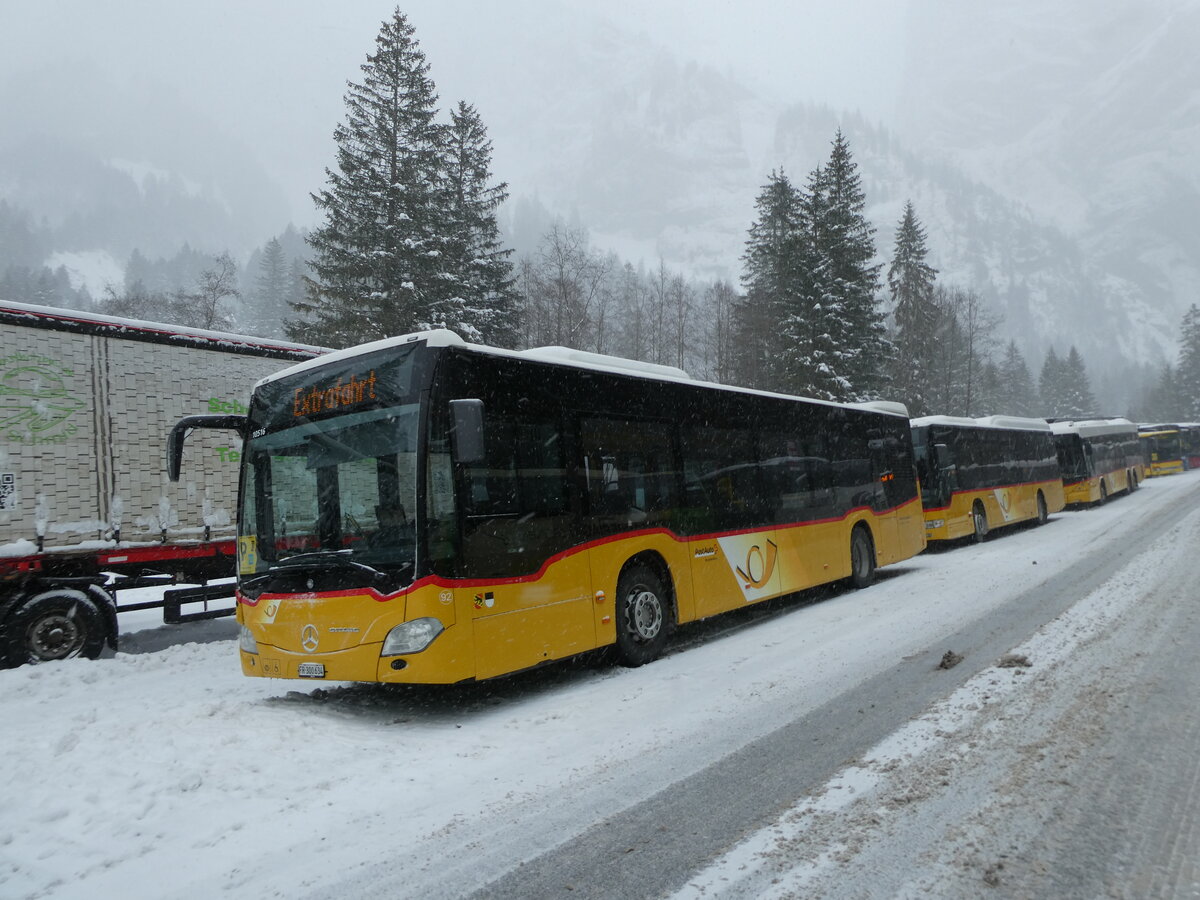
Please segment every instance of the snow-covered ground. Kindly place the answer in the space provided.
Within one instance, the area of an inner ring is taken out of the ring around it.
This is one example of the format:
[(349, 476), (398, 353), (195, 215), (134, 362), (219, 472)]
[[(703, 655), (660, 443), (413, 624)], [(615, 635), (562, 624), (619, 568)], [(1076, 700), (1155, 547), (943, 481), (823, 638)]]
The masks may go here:
[(110, 658), (0, 671), (0, 898), (418, 897), (461, 896), (728, 755), (913, 655), (949, 649), (945, 641), (1015, 597), (1039, 589), (1082, 557), (1156, 528), (1160, 512), (1185, 498), (1192, 508), (1178, 526), (1011, 651), (1030, 665), (984, 666), (964, 683), (948, 680), (945, 695), (921, 716), (903, 726), (748, 840), (729, 835), (728, 853), (699, 868), (680, 896), (838, 895), (871, 896), (855, 857), (893, 864), (889, 889), (920, 893), (963, 871), (951, 835), (926, 849), (926, 865), (895, 875), (897, 858), (916, 866), (910, 840), (939, 818), (952, 818), (966, 835), (984, 801), (943, 788), (954, 771), (986, 793), (986, 740), (1003, 720), (1008, 750), (1045, 739), (1045, 692), (1055, 683), (1099, 670), (1089, 651), (1146, 600), (1146, 586), (1187, 580), (1194, 601), (1200, 541), (1200, 472), (1150, 481), (1141, 491), (1094, 510), (1061, 513), (1044, 528), (1015, 530), (984, 544), (922, 555), (863, 592), (838, 592), (815, 603), (778, 604), (769, 614), (725, 617), (727, 622), (682, 630), (679, 650), (634, 671), (589, 664), (562, 665), (483, 685), (433, 689), (303, 683), (242, 678), (229, 619), (149, 631), (147, 618), (125, 620), (122, 652)]

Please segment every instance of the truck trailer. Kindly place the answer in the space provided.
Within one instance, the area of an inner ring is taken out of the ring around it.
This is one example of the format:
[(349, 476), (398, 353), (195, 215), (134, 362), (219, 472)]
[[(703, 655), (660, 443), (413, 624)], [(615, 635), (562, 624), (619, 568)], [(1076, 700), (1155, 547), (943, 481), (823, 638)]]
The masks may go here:
[[(240, 441), (229, 434), (201, 434), (188, 447), (188, 479), (176, 484), (167, 480), (163, 437), (182, 416), (198, 414), (242, 414), (255, 381), (280, 369), (324, 352), (320, 347), (17, 303), (0, 302), (0, 668), (77, 656), (96, 658), (106, 646), (117, 649), (119, 612), (161, 607), (166, 624), (233, 614), (233, 609), (210, 602), (233, 594), (232, 584), (209, 584), (234, 576), (236, 555), (235, 516)], [(163, 586), (153, 600), (124, 604), (118, 600), (126, 590)]]

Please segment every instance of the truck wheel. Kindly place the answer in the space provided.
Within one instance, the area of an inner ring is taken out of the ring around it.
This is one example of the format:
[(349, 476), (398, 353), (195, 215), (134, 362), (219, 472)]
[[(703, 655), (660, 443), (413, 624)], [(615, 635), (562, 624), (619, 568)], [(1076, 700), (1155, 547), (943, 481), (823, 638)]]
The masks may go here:
[(624, 666), (637, 667), (656, 659), (664, 649), (671, 625), (671, 608), (666, 592), (657, 575), (647, 565), (635, 564), (621, 574), (618, 584), (616, 602), (616, 660)]
[(8, 622), (8, 645), (5, 656), (7, 665), (13, 667), (28, 663), (37, 663), (83, 656), (92, 660), (99, 656), (105, 642), (104, 620), (92, 600), (78, 590), (60, 589), (34, 596), (17, 609)]

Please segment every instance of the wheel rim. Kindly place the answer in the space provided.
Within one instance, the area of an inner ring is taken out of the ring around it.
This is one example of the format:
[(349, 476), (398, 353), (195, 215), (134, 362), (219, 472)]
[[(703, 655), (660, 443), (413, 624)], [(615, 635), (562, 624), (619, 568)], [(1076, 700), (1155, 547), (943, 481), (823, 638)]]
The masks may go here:
[(662, 605), (657, 595), (652, 591), (642, 588), (636, 588), (629, 594), (628, 605), (629, 613), (628, 618), (630, 630), (635, 638), (642, 641), (652, 641), (659, 633), (662, 627), (663, 619)]
[(68, 658), (78, 655), (83, 646), (84, 632), (71, 616), (62, 612), (57, 612), (42, 617), (30, 625), (27, 634), (27, 646), (34, 660), (55, 660)]
[(852, 546), (853, 566), (855, 576), (859, 579), (865, 579), (869, 573), (868, 549), (866, 545), (866, 541), (860, 536), (856, 536)]

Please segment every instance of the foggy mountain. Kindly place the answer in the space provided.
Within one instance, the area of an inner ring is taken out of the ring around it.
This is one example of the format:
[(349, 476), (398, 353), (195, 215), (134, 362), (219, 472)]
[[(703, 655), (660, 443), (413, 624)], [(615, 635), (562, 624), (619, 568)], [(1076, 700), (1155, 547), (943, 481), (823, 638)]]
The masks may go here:
[(242, 255), (287, 225), (289, 214), (281, 191), (246, 145), (202, 113), (200, 104), (146, 78), (119, 80), (95, 65), (81, 76), (52, 66), (0, 84), (0, 105), (6, 126), (0, 130), (0, 199), (27, 213), (51, 235), (53, 253), (106, 253), (122, 266), (135, 248), (150, 258), (173, 255), (185, 244), (211, 254), (227, 249)]
[[(504, 223), (518, 252), (529, 252), (554, 215), (589, 228), (594, 244), (652, 268), (659, 259), (695, 277), (740, 279), (741, 256), (757, 193), (773, 169), (783, 168), (799, 186), (826, 159), (837, 127), (845, 131), (862, 175), (881, 261), (891, 257), (894, 230), (908, 198), (927, 230), (931, 261), (946, 282), (975, 288), (1004, 315), (1003, 338), (1015, 337), (1035, 371), (1048, 347), (1078, 346), (1096, 377), (1120, 377), (1112, 347), (1127, 362), (1154, 366), (1176, 356), (1178, 322), (1200, 286), (1200, 226), (1195, 221), (1197, 116), (1196, 7), (1156, 2), (1084, 18), (1082, 0), (1051, 10), (1030, 0), (1001, 8), (967, 11), (949, 1), (918, 5), (912, 16), (901, 118), (894, 132), (844, 111), (790, 101), (804, 93), (803, 85), (759, 85), (670, 50), (670, 35), (633, 34), (586, 12), (564, 9), (534, 30), (487, 8), (464, 30), (486, 30), (504, 57), (482, 52), (443, 66), (433, 46), (425, 45), (445, 110), (462, 98), (477, 105), (494, 143), (493, 171), (512, 193)], [(134, 245), (148, 256), (172, 254), (184, 242), (211, 252), (227, 248), (243, 259), (287, 224), (287, 207), (265, 161), (184, 98), (143, 82), (115, 83), (101, 73), (69, 91), (49, 72), (0, 90), (0, 108), (33, 125), (0, 132), (0, 197), (58, 225), (63, 249), (108, 248), (121, 263)]]
[[(1107, 247), (1029, 203), (1017, 184), (970, 177), (975, 170), (927, 147), (909, 148), (895, 134), (855, 116), (808, 104), (787, 105), (708, 67), (676, 60), (661, 47), (600, 27), (564, 61), (530, 48), (522, 54), (533, 61), (526, 73), (531, 96), (550, 81), (567, 89), (542, 92), (537, 116), (496, 118), (490, 125), (498, 150), (520, 135), (521, 146), (548, 147), (543, 166), (509, 178), (516, 200), (533, 184), (540, 202), (556, 212), (574, 214), (591, 229), (596, 243), (652, 265), (658, 257), (697, 276), (737, 278), (755, 196), (772, 169), (782, 168), (800, 185), (814, 167), (825, 162), (836, 128), (845, 130), (860, 167), (881, 258), (890, 258), (894, 231), (906, 200), (911, 198), (929, 234), (931, 260), (947, 282), (976, 288), (1004, 317), (1002, 337), (1015, 337), (1035, 369), (1052, 343), (1062, 352), (1075, 343), (1096, 371), (1112, 371), (1113, 345), (1127, 362), (1157, 363), (1177, 353), (1177, 325), (1186, 303), (1160, 290), (1168, 268), (1147, 263), (1140, 271), (1123, 270)], [(923, 81), (919, 70), (912, 75), (910, 93), (920, 93)], [(946, 99), (947, 112), (959, 108), (958, 98)], [(1109, 124), (1115, 136), (1123, 129), (1119, 119)], [(918, 32), (912, 54), (922, 55)], [(529, 234), (517, 217), (515, 233)], [(1098, 210), (1112, 220), (1120, 213)]]
[(1200, 294), (1200, 171), (1197, 165), (1200, 142), (1200, 3), (1160, 0), (1138, 3), (1076, 0), (1048, 5), (1031, 0), (981, 7), (936, 0), (911, 6), (909, 67), (903, 85), (899, 130), (914, 153), (947, 161), (1005, 195), (1019, 199), (1039, 220), (1060, 230), (1076, 249), (1085, 281), (1079, 289), (1038, 299), (1047, 310), (1045, 323), (1060, 334), (1080, 326), (1081, 344), (1102, 344), (1106, 335), (1116, 338), (1125, 356), (1149, 361), (1159, 354), (1175, 360), (1178, 322)]

